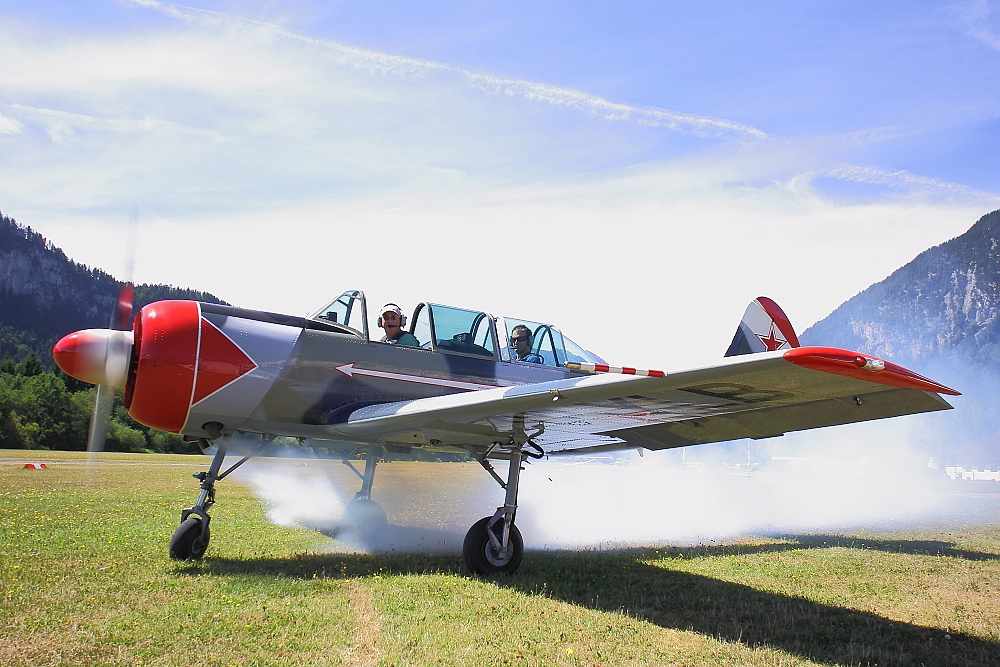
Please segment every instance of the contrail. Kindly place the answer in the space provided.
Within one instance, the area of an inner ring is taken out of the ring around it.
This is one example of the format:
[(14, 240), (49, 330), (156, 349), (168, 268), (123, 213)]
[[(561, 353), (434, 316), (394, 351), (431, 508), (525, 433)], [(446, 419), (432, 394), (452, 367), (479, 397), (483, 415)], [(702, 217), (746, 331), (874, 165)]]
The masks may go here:
[(933, 177), (921, 176), (905, 170), (892, 171), (869, 166), (843, 164), (830, 169), (827, 173), (830, 177), (857, 182), (915, 190), (927, 190), (965, 197), (990, 198), (994, 199), (996, 195), (971, 188), (961, 184), (946, 181)]
[(759, 129), (732, 121), (652, 107), (643, 107), (614, 102), (599, 96), (568, 88), (474, 71), (427, 60), (406, 57), (344, 45), (330, 40), (310, 37), (276, 25), (213, 11), (160, 2), (156, 0), (128, 0), (134, 4), (198, 25), (223, 27), (244, 26), (316, 45), (337, 53), (342, 64), (376, 73), (392, 73), (402, 75), (412, 75), (433, 71), (456, 73), (464, 78), (472, 89), (496, 95), (516, 96), (529, 100), (573, 108), (609, 121), (624, 121), (647, 126), (660, 127), (697, 136), (717, 138), (732, 136), (760, 139), (768, 137)]

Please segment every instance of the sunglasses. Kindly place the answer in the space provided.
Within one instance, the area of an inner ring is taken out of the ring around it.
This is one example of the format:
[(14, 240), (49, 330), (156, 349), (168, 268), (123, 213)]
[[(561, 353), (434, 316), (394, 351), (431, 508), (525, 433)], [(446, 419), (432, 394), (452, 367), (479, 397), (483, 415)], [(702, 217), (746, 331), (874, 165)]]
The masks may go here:
[(510, 338), (511, 342), (515, 344), (522, 340), (526, 342), (530, 340), (530, 338), (526, 336), (521, 336), (517, 337), (512, 337)]

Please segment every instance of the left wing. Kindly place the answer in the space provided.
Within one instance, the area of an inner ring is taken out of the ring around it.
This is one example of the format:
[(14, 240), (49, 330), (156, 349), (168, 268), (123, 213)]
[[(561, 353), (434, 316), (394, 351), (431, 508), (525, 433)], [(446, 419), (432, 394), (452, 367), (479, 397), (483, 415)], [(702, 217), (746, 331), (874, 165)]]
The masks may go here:
[(660, 449), (744, 438), (767, 438), (794, 431), (952, 408), (939, 394), (959, 395), (956, 391), (899, 366), (867, 355), (827, 347), (801, 347), (728, 358), (718, 365), (649, 377), (606, 373), (514, 387), (492, 389), (371, 406), (354, 411), (346, 422), (327, 426), (302, 425), (302, 436), (418, 445), (439, 444), (482, 447), (528, 436), (548, 454), (638, 447)]

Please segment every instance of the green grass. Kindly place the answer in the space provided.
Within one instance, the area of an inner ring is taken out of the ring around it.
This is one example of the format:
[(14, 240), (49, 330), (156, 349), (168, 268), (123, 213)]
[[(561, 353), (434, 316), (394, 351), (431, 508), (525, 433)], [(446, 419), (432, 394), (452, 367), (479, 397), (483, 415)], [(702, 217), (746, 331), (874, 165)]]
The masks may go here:
[[(223, 482), (214, 512), (212, 544), (204, 561), (178, 564), (166, 556), (166, 545), (182, 507), (193, 501), (198, 486), (189, 474), (206, 466), (202, 457), (105, 455), (113, 463), (89, 468), (69, 452), (0, 452), (0, 664), (10, 667), (52, 665), (731, 665), (993, 665), (1000, 664), (1000, 533), (994, 509), (992, 522), (902, 533), (752, 538), (712, 547), (641, 549), (615, 553), (528, 552), (517, 576), (484, 580), (466, 575), (459, 556), (371, 556), (329, 552), (329, 541), (313, 532), (270, 526), (253, 494), (239, 485)], [(427, 463), (387, 467), (395, 475), (425, 475)], [(48, 470), (23, 470), (16, 461), (39, 460), (49, 459)]]

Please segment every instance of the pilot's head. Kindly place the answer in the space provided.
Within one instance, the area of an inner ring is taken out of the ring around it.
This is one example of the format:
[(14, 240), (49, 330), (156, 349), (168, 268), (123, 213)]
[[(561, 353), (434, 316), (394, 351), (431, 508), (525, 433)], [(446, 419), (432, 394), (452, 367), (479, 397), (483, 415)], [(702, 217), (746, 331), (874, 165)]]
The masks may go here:
[(531, 350), (532, 337), (530, 329), (524, 325), (517, 325), (511, 331), (510, 341), (516, 353), (520, 356), (526, 355)]
[(385, 329), (387, 332), (391, 330), (394, 331), (406, 325), (406, 319), (399, 306), (393, 303), (387, 303), (381, 310), (380, 316), (377, 323), (379, 327)]

